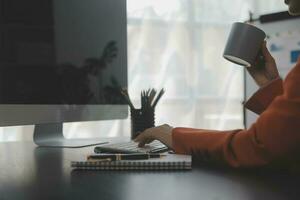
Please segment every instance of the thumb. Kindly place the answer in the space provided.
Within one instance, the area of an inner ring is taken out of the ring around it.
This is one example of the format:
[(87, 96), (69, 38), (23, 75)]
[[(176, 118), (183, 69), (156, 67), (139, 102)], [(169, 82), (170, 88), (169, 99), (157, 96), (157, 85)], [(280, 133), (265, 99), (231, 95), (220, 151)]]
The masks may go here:
[(276, 64), (275, 60), (267, 48), (266, 44), (268, 43), (264, 42), (262, 49), (263, 54), (265, 59), (266, 64), (265, 66), (266, 70), (268, 73), (270, 78), (275, 78), (279, 76), (279, 74)]
[(265, 40), (262, 46), (262, 52), (266, 62), (274, 62), (274, 58), (273, 57), (269, 51), (267, 47), (267, 43)]

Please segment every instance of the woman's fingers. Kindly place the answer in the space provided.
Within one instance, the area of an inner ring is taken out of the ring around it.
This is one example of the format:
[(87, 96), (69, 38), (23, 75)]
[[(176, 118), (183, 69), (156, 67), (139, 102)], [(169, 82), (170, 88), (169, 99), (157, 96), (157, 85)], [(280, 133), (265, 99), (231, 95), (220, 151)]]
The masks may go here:
[(172, 132), (173, 128), (167, 124), (159, 126), (150, 128), (138, 135), (134, 141), (139, 143), (139, 147), (143, 147), (145, 144), (150, 143), (154, 140), (157, 140), (163, 143), (170, 148), (172, 148)]
[(267, 45), (266, 41), (265, 41), (262, 46), (262, 52), (264, 59), (265, 62), (264, 67), (259, 67), (258, 62), (258, 60), (257, 60), (255, 65), (248, 68), (247, 69), (247, 70), (251, 75), (258, 85), (261, 87), (267, 84), (272, 80), (278, 77), (279, 75), (275, 60), (269, 51), (267, 47)]
[(262, 50), (265, 58), (266, 63), (265, 67), (267, 74), (268, 78), (271, 79), (277, 78), (279, 75), (279, 74), (276, 64), (275, 60), (269, 51), (266, 45), (266, 42), (264, 42)]
[(274, 58), (273, 57), (269, 51), (267, 47), (267, 43), (265, 40), (262, 46), (262, 51), (264, 58), (266, 62), (274, 62)]
[(139, 143), (138, 146), (140, 147), (144, 147), (145, 145), (150, 143), (153, 142), (154, 139), (152, 138), (146, 138), (146, 139)]
[(147, 130), (146, 130), (138, 135), (134, 140), (135, 142), (139, 143), (139, 147), (143, 147), (144, 145), (149, 143), (153, 141), (154, 139), (152, 133), (148, 128)]

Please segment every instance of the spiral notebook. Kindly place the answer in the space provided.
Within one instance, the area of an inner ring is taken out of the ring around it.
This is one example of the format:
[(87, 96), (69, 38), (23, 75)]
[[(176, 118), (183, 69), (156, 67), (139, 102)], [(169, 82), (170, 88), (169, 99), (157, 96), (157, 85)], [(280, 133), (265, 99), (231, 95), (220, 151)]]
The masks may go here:
[(71, 162), (71, 167), (82, 170), (188, 170), (192, 169), (192, 161), (191, 156), (187, 155), (182, 155), (170, 154), (165, 157), (145, 160), (133, 160), (111, 161), (100, 162), (94, 161), (75, 161)]

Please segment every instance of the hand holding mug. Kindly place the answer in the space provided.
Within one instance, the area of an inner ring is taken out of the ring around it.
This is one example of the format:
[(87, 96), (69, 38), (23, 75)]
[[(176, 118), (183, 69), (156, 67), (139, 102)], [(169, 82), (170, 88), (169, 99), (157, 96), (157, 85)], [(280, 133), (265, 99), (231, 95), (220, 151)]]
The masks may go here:
[(267, 48), (266, 43), (266, 41), (265, 41), (262, 46), (262, 54), (264, 58), (264, 62), (265, 62), (263, 66), (260, 66), (258, 59), (256, 60), (255, 64), (250, 67), (248, 67), (246, 68), (249, 73), (255, 81), (259, 87), (261, 87), (267, 84), (271, 81), (279, 77), (279, 75), (275, 60), (272, 56)]
[(232, 62), (246, 67), (247, 70), (259, 86), (260, 87), (264, 86), (271, 81), (279, 77), (278, 71), (276, 65), (274, 58), (271, 55), (266, 46), (266, 40), (265, 42), (266, 35), (264, 31), (250, 24), (236, 22), (233, 25), (223, 54), (224, 58)]

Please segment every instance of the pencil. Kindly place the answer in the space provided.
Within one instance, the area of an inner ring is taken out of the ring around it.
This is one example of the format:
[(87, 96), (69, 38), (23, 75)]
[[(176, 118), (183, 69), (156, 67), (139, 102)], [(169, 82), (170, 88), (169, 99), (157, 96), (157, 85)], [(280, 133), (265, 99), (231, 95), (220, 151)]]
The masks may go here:
[(152, 106), (154, 109), (160, 99), (163, 95), (165, 91), (164, 92), (164, 88), (162, 88), (154, 101), (152, 105)]
[(130, 99), (127, 89), (123, 89), (122, 88), (121, 93), (125, 98), (125, 99), (127, 102), (127, 103), (130, 107), (130, 108), (134, 110), (135, 109), (134, 105), (133, 105), (131, 100)]

